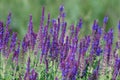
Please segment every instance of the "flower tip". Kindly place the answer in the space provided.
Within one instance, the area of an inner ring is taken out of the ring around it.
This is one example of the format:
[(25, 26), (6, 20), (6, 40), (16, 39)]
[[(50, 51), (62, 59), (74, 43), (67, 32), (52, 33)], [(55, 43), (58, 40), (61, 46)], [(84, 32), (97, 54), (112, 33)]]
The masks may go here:
[(78, 25), (81, 29), (83, 23), (82, 21), (82, 18), (80, 18)]
[(106, 24), (108, 21), (108, 16), (105, 16), (103, 22)]
[(120, 21), (119, 19), (118, 26), (119, 31), (120, 29)]
[(61, 12), (63, 12), (64, 8), (64, 6), (62, 5), (60, 5), (59, 10)]

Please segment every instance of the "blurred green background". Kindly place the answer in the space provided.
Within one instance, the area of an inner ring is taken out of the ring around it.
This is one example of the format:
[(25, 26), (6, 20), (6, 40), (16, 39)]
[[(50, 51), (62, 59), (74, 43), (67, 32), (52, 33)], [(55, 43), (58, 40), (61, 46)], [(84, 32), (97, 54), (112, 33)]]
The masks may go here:
[(117, 32), (117, 27), (118, 21), (120, 18), (120, 0), (0, 0), (0, 20), (3, 20), (5, 23), (8, 13), (11, 12), (12, 12), (12, 16), (11, 27), (13, 30), (13, 31), (17, 31), (19, 33), (19, 37), (22, 38), (25, 33), (26, 33), (29, 19), (29, 15), (32, 14), (33, 17), (34, 29), (37, 32), (39, 28), (39, 24), (41, 15), (41, 12), (42, 6), (45, 6), (45, 13), (46, 17), (45, 17), (47, 20), (47, 15), (49, 11), (51, 15), (51, 18), (57, 18), (57, 17), (59, 13), (59, 7), (62, 3), (65, 7), (66, 17), (66, 21), (68, 22), (68, 26), (73, 23), (75, 24), (78, 22), (79, 18), (82, 18), (83, 20), (83, 25), (82, 32), (83, 34), (87, 34), (90, 33), (90, 30), (93, 22), (96, 18), (99, 22), (100, 26), (102, 26), (103, 19), (106, 14), (109, 18), (109, 19), (108, 23), (107, 28), (114, 27), (115, 33), (116, 36)]

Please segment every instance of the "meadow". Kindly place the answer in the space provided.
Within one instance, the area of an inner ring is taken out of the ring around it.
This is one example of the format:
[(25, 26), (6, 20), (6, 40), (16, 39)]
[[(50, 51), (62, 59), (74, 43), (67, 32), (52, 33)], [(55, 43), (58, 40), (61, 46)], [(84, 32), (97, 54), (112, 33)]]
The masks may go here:
[[(55, 8), (55, 3), (50, 5), (54, 7), (47, 7), (46, 5), (51, 2), (42, 0), (38, 3), (37, 0), (34, 2), (30, 1), (29, 3), (35, 4), (38, 8), (37, 4), (41, 3), (40, 9), (38, 13), (40, 12), (40, 18), (38, 18), (38, 14), (36, 14), (38, 9), (29, 9), (27, 0), (24, 1), (27, 1), (22, 3), (26, 3), (20, 11), (24, 11), (26, 4), (27, 12), (23, 12), (23, 14), (14, 12), (18, 10), (14, 10), (12, 4), (10, 8), (14, 11), (7, 10), (7, 15), (8, 13), (7, 19), (4, 18), (6, 14), (1, 13), (0, 16), (0, 80), (120, 80), (120, 52), (119, 54), (120, 48), (120, 27), (119, 14), (119, 10), (113, 8), (114, 12), (109, 14), (109, 6), (106, 12), (108, 14), (103, 14), (103, 8), (108, 5), (104, 5), (108, 2), (104, 1), (103, 5), (97, 9), (92, 10), (97, 12), (93, 14), (89, 8), (83, 7), (86, 5), (82, 4), (80, 8), (81, 10), (80, 12), (76, 11), (79, 10), (78, 5), (80, 5), (76, 2), (73, 11), (70, 7), (66, 7), (71, 4), (72, 4), (72, 0), (68, 5), (66, 1), (61, 5), (62, 1), (52, 0), (61, 6)], [(90, 6), (94, 6), (101, 1), (97, 0), (96, 3), (91, 1), (90, 3), (84, 3)], [(3, 4), (7, 1), (4, 0), (0, 0)], [(17, 4), (20, 1), (16, 1), (16, 6), (22, 6)], [(86, 9), (85, 12), (81, 12), (82, 8)], [(117, 1), (110, 4), (118, 3)], [(1, 11), (3, 6), (0, 5)], [(81, 4), (84, 1), (80, 0)], [(13, 1), (11, 0), (8, 5)], [(7, 5), (6, 8), (3, 9), (8, 9)], [(101, 13), (99, 9), (100, 9), (101, 7)], [(22, 21), (25, 22), (26, 23), (22, 23)], [(24, 16), (28, 15), (29, 17)], [(114, 15), (119, 17), (112, 16)], [(28, 23), (28, 25), (25, 24)], [(87, 15), (88, 12), (88, 17)]]

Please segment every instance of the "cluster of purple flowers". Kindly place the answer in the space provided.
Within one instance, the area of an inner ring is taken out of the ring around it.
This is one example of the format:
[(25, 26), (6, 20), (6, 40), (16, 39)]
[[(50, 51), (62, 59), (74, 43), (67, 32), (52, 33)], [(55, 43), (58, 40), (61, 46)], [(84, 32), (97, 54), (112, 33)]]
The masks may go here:
[[(29, 55), (28, 60), (26, 66), (26, 71), (24, 76), (24, 80), (37, 80), (38, 75), (39, 71), (38, 73), (34, 68), (32, 69), (31, 70), (30, 63), (31, 63), (30, 58), (30, 54), (34, 54), (35, 55), (31, 57), (35, 57), (39, 54), (40, 54), (39, 59), (40, 64), (45, 64), (46, 66), (46, 71), (48, 74), (49, 70), (49, 63), (51, 62), (55, 63), (53, 62), (59, 63), (56, 65), (60, 66), (57, 68), (60, 69), (62, 76), (62, 80), (75, 80), (79, 78), (82, 78), (87, 77), (88, 80), (98, 80), (99, 76), (99, 75), (103, 75), (106, 74), (106, 68), (113, 66), (112, 67), (113, 71), (112, 72), (113, 75), (112, 80), (116, 80), (119, 75), (120, 69), (120, 58), (118, 52), (120, 45), (120, 23), (119, 21), (118, 30), (118, 40), (116, 46), (117, 46), (114, 50), (113, 45), (113, 41), (114, 37), (113, 33), (114, 33), (113, 29), (109, 29), (109, 31), (105, 33), (105, 28), (107, 24), (108, 18), (107, 16), (104, 18), (102, 27), (100, 27), (96, 19), (94, 22), (92, 28), (92, 34), (86, 36), (82, 38), (81, 39), (79, 35), (81, 35), (80, 31), (82, 27), (83, 22), (81, 18), (76, 25), (72, 24), (69, 26), (67, 26), (67, 22), (65, 20), (66, 14), (64, 10), (64, 6), (62, 4), (59, 9), (59, 14), (57, 19), (50, 19), (50, 15), (48, 12), (48, 16), (46, 24), (45, 23), (44, 18), (45, 20), (45, 9), (43, 6), (42, 11), (42, 15), (41, 17), (39, 30), (36, 34), (33, 29), (32, 15), (30, 15), (30, 18), (28, 26), (28, 30), (25, 36), (24, 36), (23, 40), (20, 41), (17, 37), (17, 33), (16, 32), (12, 32), (9, 27), (10, 26), (11, 18), (11, 13), (9, 13), (7, 21), (5, 27), (2, 21), (0, 21), (0, 53), (6, 58), (8, 58), (10, 54), (13, 54), (12, 61), (16, 63), (16, 65), (18, 65), (20, 56), (24, 56), (23, 57), (27, 54)], [(90, 73), (87, 69), (88, 67), (93, 69), (94, 70)], [(111, 65), (111, 60), (113, 60), (113, 64)], [(97, 65), (93, 65), (96, 61)], [(70, 30), (66, 30), (69, 28), (70, 26)], [(87, 72), (89, 72), (89, 75), (87, 75)], [(57, 76), (55, 80), (58, 80)], [(99, 73), (101, 72), (102, 74)]]

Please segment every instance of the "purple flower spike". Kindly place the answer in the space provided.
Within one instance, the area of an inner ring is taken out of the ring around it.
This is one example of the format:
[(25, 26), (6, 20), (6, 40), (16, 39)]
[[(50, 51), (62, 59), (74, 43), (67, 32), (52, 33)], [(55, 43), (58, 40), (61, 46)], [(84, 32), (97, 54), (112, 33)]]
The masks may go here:
[(10, 37), (10, 31), (9, 33), (8, 28), (5, 32), (4, 41), (3, 40), (4, 48), (5, 48), (8, 44)]
[(98, 26), (98, 24), (97, 20), (95, 20), (92, 28), (93, 30), (97, 30)]
[(120, 32), (120, 21), (119, 19), (118, 28)]
[(119, 19), (118, 26), (118, 33), (119, 43), (120, 41), (120, 21)]
[(55, 80), (59, 80), (58, 77), (55, 77)]
[(14, 32), (12, 35), (10, 47), (12, 52), (14, 50), (15, 50), (16, 43), (17, 39), (17, 33)]
[(64, 18), (66, 17), (66, 13), (64, 11), (62, 14), (63, 19)]
[(7, 19), (6, 26), (6, 30), (10, 24), (11, 20), (11, 13), (9, 13)]
[(56, 19), (52, 19), (52, 22), (53, 26), (55, 22), (56, 24)]
[(106, 25), (108, 21), (108, 16), (105, 16), (103, 20), (103, 21)]
[(120, 58), (117, 58), (114, 65), (114, 69), (113, 73), (112, 80), (117, 80), (117, 76), (119, 75), (120, 69)]
[(33, 28), (32, 15), (30, 15), (30, 18), (28, 28), (28, 32), (26, 36), (27, 38), (28, 43), (29, 41), (29, 48), (33, 50), (34, 50), (34, 48), (36, 41), (36, 33), (34, 33)]
[(38, 73), (34, 71), (36, 70), (32, 69), (31, 73), (30, 80), (37, 80)]
[(31, 33), (29, 34), (33, 33), (33, 24), (32, 19), (32, 15), (30, 15), (30, 18), (28, 28), (28, 33)]
[(6, 47), (8, 42), (9, 42), (10, 34), (9, 28), (8, 28), (10, 24), (11, 20), (11, 13), (9, 13), (7, 18), (6, 25), (5, 32), (4, 36), (5, 34), (4, 39), (3, 45), (4, 43), (4, 50), (5, 48)]
[(16, 63), (17, 66), (18, 64), (18, 59), (20, 51), (20, 41), (18, 41), (18, 46), (16, 50), (14, 51), (12, 61), (13, 59)]
[(3, 23), (4, 22), (0, 21), (0, 51), (2, 49), (3, 43), (3, 36), (4, 30)]
[(29, 73), (30, 71), (30, 64), (31, 60), (30, 62), (30, 57), (28, 57), (27, 65), (26, 72)]
[(82, 26), (82, 19), (79, 20), (81, 21), (79, 21), (75, 30), (75, 37), (77, 38), (79, 34), (79, 32)]
[(64, 8), (64, 6), (62, 4), (59, 8), (59, 11), (62, 12), (63, 12)]
[(22, 53), (28, 52), (27, 51), (27, 49), (28, 45), (26, 41), (26, 38), (24, 36), (22, 43)]
[(82, 20), (83, 19), (80, 19), (78, 25), (76, 25), (80, 28), (81, 28), (83, 23)]

